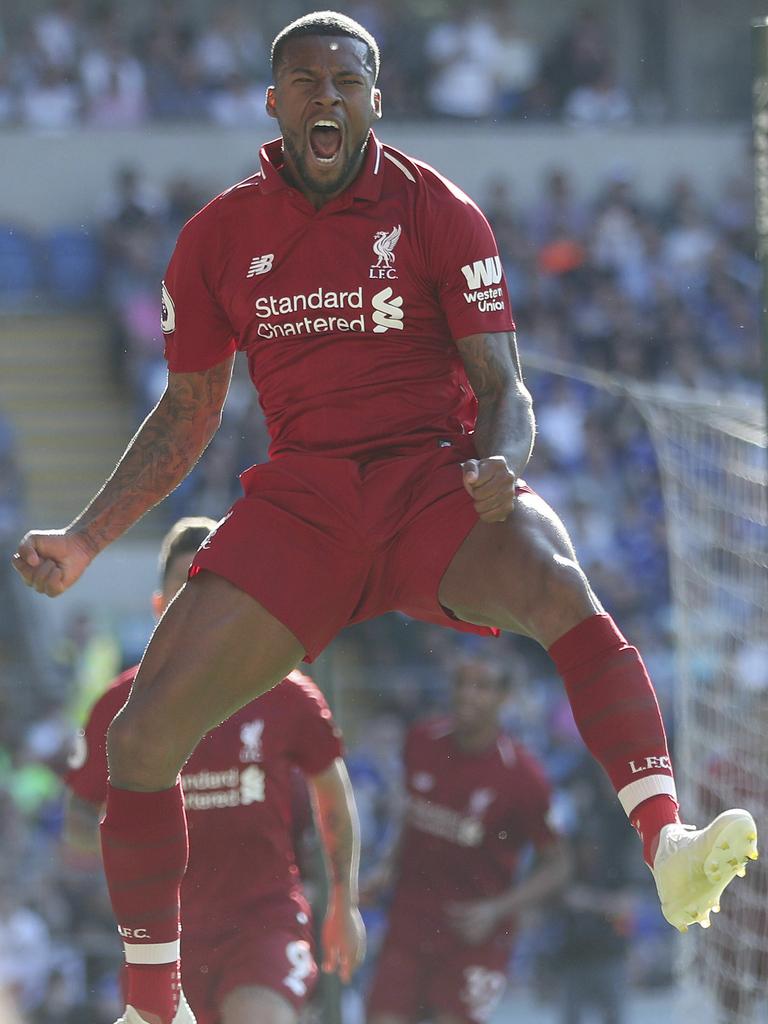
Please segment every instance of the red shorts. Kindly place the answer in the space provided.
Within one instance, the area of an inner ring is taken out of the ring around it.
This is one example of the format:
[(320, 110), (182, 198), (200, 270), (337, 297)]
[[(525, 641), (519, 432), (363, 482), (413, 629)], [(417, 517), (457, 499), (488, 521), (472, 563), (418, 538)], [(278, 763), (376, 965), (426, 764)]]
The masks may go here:
[(267, 902), (261, 907), (251, 908), (220, 935), (182, 935), (181, 964), (183, 989), (199, 1024), (213, 1024), (220, 1019), (220, 1009), (226, 994), (241, 986), (262, 986), (280, 995), (299, 1012), (311, 994), (318, 976), (309, 911), (289, 897)]
[(505, 990), (507, 969), (511, 948), (509, 936), (504, 935), (477, 946), (462, 945), (444, 926), (429, 926), (412, 918), (390, 924), (378, 961), (367, 1007), (368, 1018), (378, 1014), (389, 1014), (414, 1024), (430, 1012), (444, 1012), (464, 1024), (487, 1024)]
[(365, 462), (291, 453), (251, 468), (241, 475), (244, 493), (196, 555), (190, 575), (204, 569), (216, 573), (251, 595), (298, 638), (311, 662), (344, 626), (396, 610), (422, 620), (488, 636), (498, 631), (458, 621), (438, 601), (439, 584), (453, 556), (478, 519), (471, 499), (463, 486), (460, 462), (475, 455), (468, 440), (411, 454)]

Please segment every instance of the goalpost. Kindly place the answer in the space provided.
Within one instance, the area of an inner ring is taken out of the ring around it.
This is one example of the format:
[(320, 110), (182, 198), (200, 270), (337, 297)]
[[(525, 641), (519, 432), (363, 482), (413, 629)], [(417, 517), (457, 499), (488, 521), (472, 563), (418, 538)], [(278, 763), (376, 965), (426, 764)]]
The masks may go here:
[[(763, 403), (757, 400), (644, 385), (620, 377), (582, 369), (539, 354), (526, 352), (523, 359), (527, 367), (585, 383), (630, 401), (646, 422), (657, 457), (665, 510), (676, 650), (674, 742), (676, 777), (685, 820), (700, 827), (726, 807), (746, 805), (763, 827), (763, 844), (768, 826), (768, 451)], [(768, 873), (759, 861), (742, 883), (731, 886), (724, 895), (722, 910), (709, 932), (693, 927), (680, 943), (679, 971), (686, 1002), (703, 1023), (721, 1019), (733, 1024), (751, 1024), (768, 986)]]

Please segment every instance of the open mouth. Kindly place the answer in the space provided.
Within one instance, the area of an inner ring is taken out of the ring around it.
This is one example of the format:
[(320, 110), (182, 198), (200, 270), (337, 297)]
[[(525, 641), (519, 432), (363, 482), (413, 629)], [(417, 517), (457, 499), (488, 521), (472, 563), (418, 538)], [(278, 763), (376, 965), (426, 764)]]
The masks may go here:
[(342, 141), (342, 132), (340, 127), (335, 121), (327, 120), (319, 120), (310, 128), (309, 135), (310, 148), (314, 157), (318, 163), (331, 166), (337, 159), (341, 151)]

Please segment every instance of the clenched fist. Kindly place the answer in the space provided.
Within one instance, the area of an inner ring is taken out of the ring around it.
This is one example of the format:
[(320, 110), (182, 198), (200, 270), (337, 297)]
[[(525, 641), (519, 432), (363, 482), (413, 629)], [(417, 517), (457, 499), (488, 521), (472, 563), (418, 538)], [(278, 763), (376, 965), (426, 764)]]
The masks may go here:
[(481, 459), (471, 459), (461, 464), (464, 487), (473, 499), (476, 512), (482, 521), (492, 523), (504, 521), (515, 505), (517, 476), (508, 466), (505, 457), (500, 455)]
[(93, 556), (83, 540), (63, 530), (31, 531), (24, 536), (12, 558), (12, 564), (26, 584), (38, 592), (50, 597), (57, 597), (74, 584), (91, 562)]

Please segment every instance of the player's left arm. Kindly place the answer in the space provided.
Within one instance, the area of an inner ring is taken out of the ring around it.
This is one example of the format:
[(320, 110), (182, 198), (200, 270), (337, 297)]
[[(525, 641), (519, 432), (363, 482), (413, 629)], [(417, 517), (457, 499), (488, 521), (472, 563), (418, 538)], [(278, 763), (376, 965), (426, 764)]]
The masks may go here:
[(68, 791), (65, 798), (64, 817), (62, 833), (62, 844), (65, 857), (72, 860), (86, 859), (93, 862), (100, 861), (99, 823), (101, 810), (99, 806), (83, 799), (72, 791)]
[(537, 850), (534, 863), (526, 878), (498, 896), (479, 900), (450, 902), (445, 911), (451, 925), (464, 941), (471, 945), (480, 944), (490, 937), (498, 925), (551, 900), (561, 892), (570, 878), (571, 862), (567, 846), (561, 838), (555, 838)]
[(323, 971), (338, 971), (343, 982), (347, 983), (365, 956), (365, 930), (358, 908), (358, 881), (360, 846), (359, 822), (352, 788), (344, 760), (338, 756), (325, 771), (309, 777), (308, 781), (329, 878), (329, 899), (323, 930)]
[(456, 343), (468, 377), (478, 402), (478, 415), (473, 437), (479, 458), (463, 463), (464, 485), (474, 500), (478, 516), (485, 522), (499, 522), (505, 520), (514, 506), (517, 480), (527, 464), (533, 448), (535, 425), (531, 396), (524, 383), (514, 331), (475, 334), (459, 339)]

